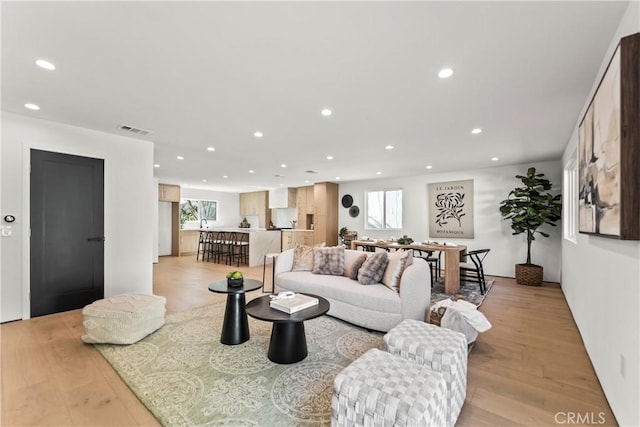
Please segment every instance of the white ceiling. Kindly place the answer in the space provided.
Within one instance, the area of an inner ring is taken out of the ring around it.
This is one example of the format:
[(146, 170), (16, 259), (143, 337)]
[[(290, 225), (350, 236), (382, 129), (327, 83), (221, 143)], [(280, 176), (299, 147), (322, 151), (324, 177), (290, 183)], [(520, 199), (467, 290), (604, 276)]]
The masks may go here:
[[(2, 110), (127, 136), (119, 127), (122, 123), (154, 131), (143, 139), (154, 142), (155, 175), (163, 182), (227, 191), (250, 191), (262, 188), (305, 185), (305, 181), (342, 181), (414, 175), (558, 159), (568, 141), (627, 2), (479, 2), (2, 2)], [(44, 71), (33, 63), (43, 57), (57, 65), (56, 71)], [(445, 81), (436, 76), (441, 67), (453, 67), (454, 75)], [(26, 101), (40, 105), (41, 111), (25, 110)], [(329, 118), (319, 114), (327, 106), (335, 112)], [(473, 127), (483, 128), (481, 135), (470, 135)], [(265, 134), (261, 140), (252, 135), (257, 129)]]

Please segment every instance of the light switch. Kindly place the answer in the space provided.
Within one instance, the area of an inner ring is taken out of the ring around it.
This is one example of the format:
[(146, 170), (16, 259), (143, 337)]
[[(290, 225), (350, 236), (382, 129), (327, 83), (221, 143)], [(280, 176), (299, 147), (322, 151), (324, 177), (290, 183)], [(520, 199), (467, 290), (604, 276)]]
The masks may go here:
[(12, 226), (1, 226), (0, 229), (0, 236), (3, 237), (8, 237), (12, 236)]

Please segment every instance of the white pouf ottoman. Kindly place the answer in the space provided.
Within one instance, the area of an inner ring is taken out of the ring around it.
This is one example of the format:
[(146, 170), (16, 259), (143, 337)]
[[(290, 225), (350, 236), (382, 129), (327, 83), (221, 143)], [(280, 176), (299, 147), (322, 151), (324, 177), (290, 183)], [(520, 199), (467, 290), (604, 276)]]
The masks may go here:
[(446, 424), (453, 426), (458, 418), (466, 396), (467, 368), (467, 341), (465, 335), (459, 332), (411, 319), (406, 319), (389, 331), (383, 338), (388, 352), (406, 359), (416, 362), (442, 374), (447, 384), (447, 413)]
[(98, 300), (84, 307), (82, 311), (84, 332), (81, 339), (87, 343), (131, 344), (136, 342), (160, 328), (164, 323), (166, 297), (144, 294), (123, 294), (110, 298)]
[(377, 349), (371, 349), (353, 362), (339, 373), (334, 380), (332, 403), (332, 426), (442, 426), (446, 424), (446, 384), (443, 375), (424, 366)]

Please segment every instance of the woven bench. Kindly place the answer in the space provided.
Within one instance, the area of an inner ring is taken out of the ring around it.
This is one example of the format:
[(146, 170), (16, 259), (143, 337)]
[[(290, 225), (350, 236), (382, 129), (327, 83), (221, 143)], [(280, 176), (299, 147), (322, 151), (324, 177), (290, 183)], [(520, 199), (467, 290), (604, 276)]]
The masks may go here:
[(464, 334), (459, 332), (414, 320), (406, 319), (389, 331), (383, 338), (387, 349), (389, 353), (420, 364), (442, 374), (447, 384), (447, 410), (446, 425), (454, 426), (465, 400), (466, 394), (467, 366), (467, 341)]
[(446, 384), (442, 374), (424, 366), (377, 349), (371, 349), (342, 370), (335, 378), (332, 400), (332, 426), (446, 426), (447, 407), (446, 398)]
[(160, 328), (164, 323), (166, 297), (144, 294), (123, 294), (110, 298), (98, 300), (84, 307), (82, 311), (84, 332), (81, 339), (87, 343), (131, 344), (136, 342)]

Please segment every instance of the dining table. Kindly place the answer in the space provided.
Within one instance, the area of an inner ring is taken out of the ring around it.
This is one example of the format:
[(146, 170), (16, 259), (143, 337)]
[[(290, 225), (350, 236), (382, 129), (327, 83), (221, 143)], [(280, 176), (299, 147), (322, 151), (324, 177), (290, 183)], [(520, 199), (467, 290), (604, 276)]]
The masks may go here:
[(467, 248), (465, 245), (459, 245), (430, 242), (404, 244), (400, 244), (394, 241), (358, 240), (353, 240), (351, 243), (351, 249), (356, 250), (359, 246), (366, 250), (371, 250), (375, 248), (381, 248), (385, 250), (411, 249), (428, 252), (440, 251), (444, 253), (444, 285), (446, 294), (454, 294), (458, 292), (460, 287), (460, 262), (465, 260)]

